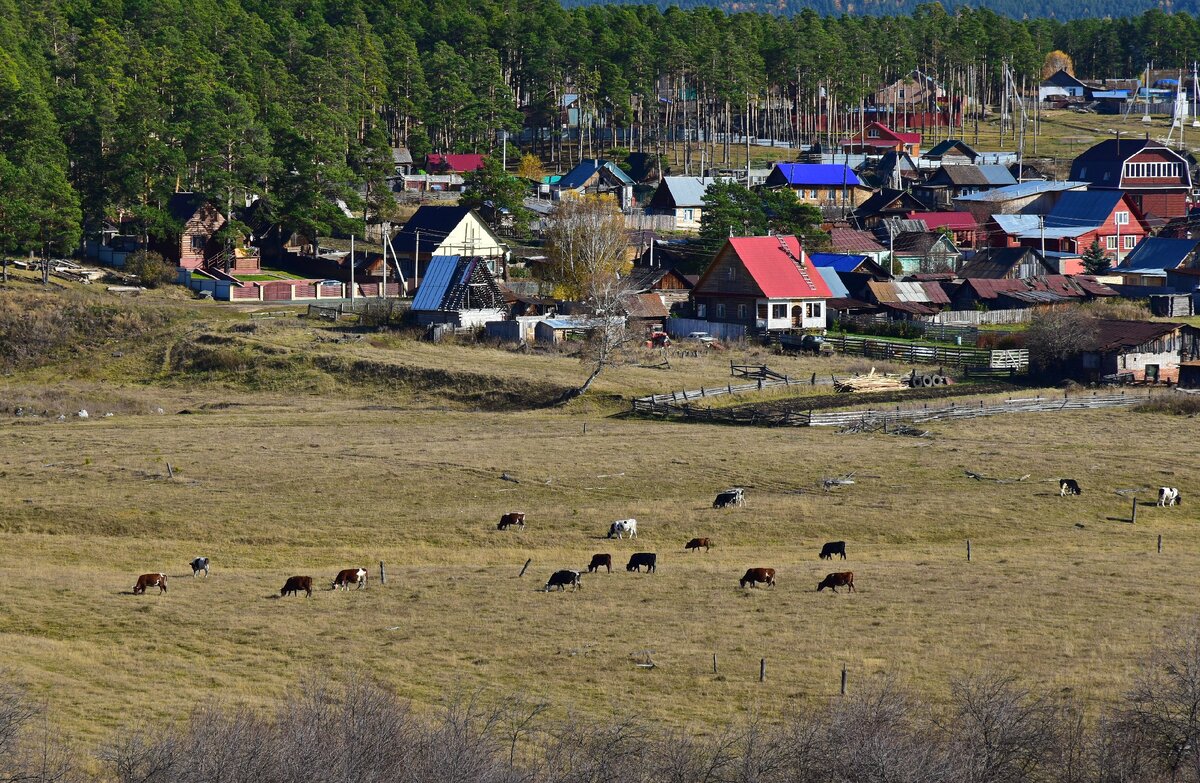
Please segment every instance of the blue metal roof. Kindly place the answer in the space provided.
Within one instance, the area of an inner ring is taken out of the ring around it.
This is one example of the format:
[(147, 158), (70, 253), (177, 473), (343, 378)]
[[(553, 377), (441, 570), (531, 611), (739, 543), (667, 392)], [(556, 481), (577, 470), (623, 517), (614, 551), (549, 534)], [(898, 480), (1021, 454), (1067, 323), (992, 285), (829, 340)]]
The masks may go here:
[(1116, 272), (1134, 271), (1143, 272), (1164, 272), (1169, 269), (1177, 269), (1187, 261), (1189, 256), (1195, 251), (1200, 241), (1193, 239), (1175, 239), (1152, 237), (1146, 237), (1132, 250), (1121, 265), (1115, 268)]
[(425, 272), (412, 304), (412, 310), (435, 311), (439, 309), (447, 291), (454, 279), (460, 256), (433, 256)]
[(814, 266), (831, 268), (836, 272), (852, 272), (869, 257), (861, 255), (826, 253), (813, 253), (808, 255)]
[(610, 161), (602, 159), (584, 159), (560, 179), (555, 185), (560, 189), (571, 190), (583, 187), (591, 177), (601, 170), (606, 170), (625, 185), (631, 186), (635, 183), (620, 168)]
[(818, 266), (814, 267), (825, 282), (833, 298), (849, 298), (850, 296), (847, 288), (839, 276), (837, 270), (832, 266)]
[(1014, 214), (996, 214), (991, 217), (1006, 234), (1019, 234), (1040, 228), (1039, 227), (1038, 215)]
[(1050, 212), (1046, 215), (1045, 224), (1047, 228), (1072, 228), (1084, 226), (1096, 227), (1105, 223), (1123, 197), (1122, 191), (1104, 190), (1072, 191), (1063, 193)]
[(777, 163), (775, 171), (785, 179), (787, 184), (795, 186), (823, 186), (828, 187), (857, 186), (861, 183), (854, 171), (847, 165), (839, 164)]
[(989, 191), (957, 197), (954, 201), (984, 202), (1001, 201), (1032, 196), (1047, 192), (1068, 191), (1085, 186), (1089, 183), (1078, 181), (1055, 182), (1047, 181), (1033, 181), (997, 188)]
[(1006, 166), (998, 164), (981, 164), (977, 167), (988, 184), (998, 186), (1010, 186), (1016, 184), (1016, 180)]

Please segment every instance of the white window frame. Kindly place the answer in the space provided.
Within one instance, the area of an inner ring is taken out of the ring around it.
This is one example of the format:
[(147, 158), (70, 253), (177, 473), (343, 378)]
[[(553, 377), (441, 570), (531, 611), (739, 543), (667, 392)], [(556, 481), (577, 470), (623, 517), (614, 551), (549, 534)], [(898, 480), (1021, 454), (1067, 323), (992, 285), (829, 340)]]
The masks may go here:
[(1116, 225), (1128, 225), (1130, 221), (1130, 213), (1127, 211), (1117, 211), (1115, 214), (1115, 221)]
[(1116, 250), (1118, 246), (1117, 243), (1117, 237), (1114, 235), (1109, 235), (1105, 237), (1105, 245), (1107, 250)]
[(1135, 247), (1137, 236), (1130, 234), (1126, 234), (1128, 235), (1124, 235), (1122, 240), (1125, 250), (1131, 250)]
[(786, 320), (788, 317), (788, 307), (787, 303), (781, 304), (776, 303), (771, 305), (771, 315), (773, 320)]

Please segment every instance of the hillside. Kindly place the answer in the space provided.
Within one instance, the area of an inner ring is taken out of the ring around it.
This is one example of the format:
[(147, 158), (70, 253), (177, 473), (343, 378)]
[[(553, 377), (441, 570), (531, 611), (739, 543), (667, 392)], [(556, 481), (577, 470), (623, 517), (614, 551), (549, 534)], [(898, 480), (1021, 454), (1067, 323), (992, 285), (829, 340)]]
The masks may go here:
[[(911, 15), (923, 6), (929, 8), (931, 0), (653, 0), (646, 2), (615, 0), (617, 5), (650, 5), (664, 11), (672, 6), (687, 10), (715, 8), (729, 14), (744, 13), (762, 13), (789, 16), (810, 10), (824, 16), (884, 16)], [(1199, 4), (1191, 0), (1179, 3), (1150, 0), (1086, 0), (1080, 3), (1069, 0), (1033, 0), (1027, 3), (1016, 0), (982, 0), (978, 2), (959, 2), (944, 0), (939, 3), (951, 15), (961, 8), (986, 9), (1000, 15), (1017, 19), (1043, 18), (1060, 20), (1093, 19), (1137, 15), (1152, 9), (1172, 13), (1196, 13)], [(614, 4), (612, 0), (561, 0), (567, 8)]]

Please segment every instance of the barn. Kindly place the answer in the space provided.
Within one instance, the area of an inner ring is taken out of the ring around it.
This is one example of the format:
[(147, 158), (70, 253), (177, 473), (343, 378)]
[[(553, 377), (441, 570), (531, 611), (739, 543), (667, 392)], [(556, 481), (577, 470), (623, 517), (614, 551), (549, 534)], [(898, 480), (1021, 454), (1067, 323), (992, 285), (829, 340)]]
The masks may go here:
[(1200, 329), (1179, 323), (1132, 321), (1112, 319), (1099, 319), (1094, 333), (1085, 341), (1074, 374), (1090, 380), (1117, 378), (1141, 382), (1178, 382), (1180, 378), (1180, 366), (1183, 361), (1196, 358), (1200, 349)]

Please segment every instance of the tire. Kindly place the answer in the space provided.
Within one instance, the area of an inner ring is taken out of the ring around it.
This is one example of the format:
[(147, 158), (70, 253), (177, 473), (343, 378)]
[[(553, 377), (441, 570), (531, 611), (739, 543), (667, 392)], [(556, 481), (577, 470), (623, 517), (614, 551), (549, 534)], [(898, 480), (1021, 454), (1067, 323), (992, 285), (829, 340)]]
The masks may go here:
[(932, 376), (928, 375), (921, 376), (921, 385), (925, 387), (932, 387), (934, 382)]
[(939, 386), (945, 384), (946, 379), (940, 375), (934, 375), (932, 378), (933, 386)]

